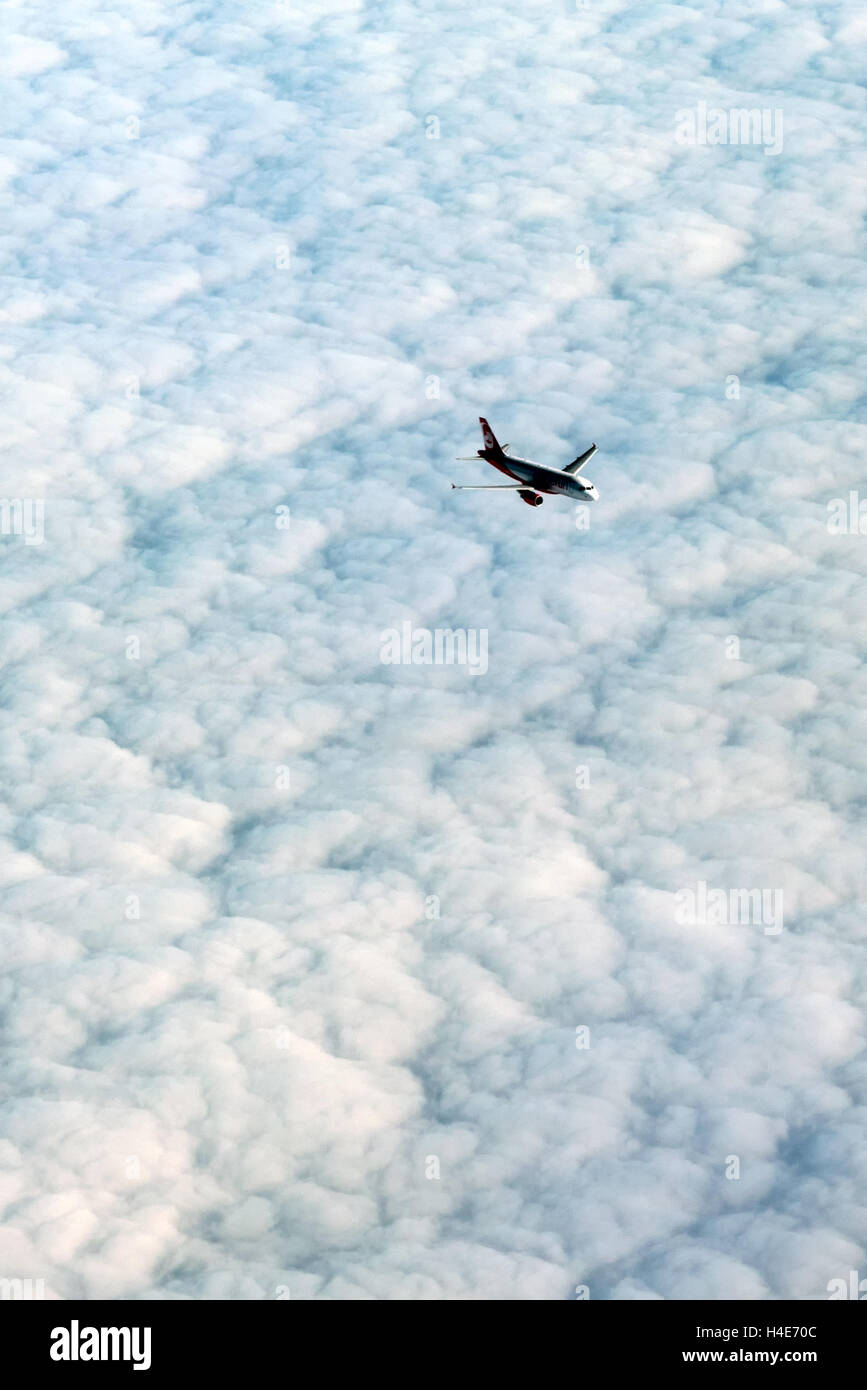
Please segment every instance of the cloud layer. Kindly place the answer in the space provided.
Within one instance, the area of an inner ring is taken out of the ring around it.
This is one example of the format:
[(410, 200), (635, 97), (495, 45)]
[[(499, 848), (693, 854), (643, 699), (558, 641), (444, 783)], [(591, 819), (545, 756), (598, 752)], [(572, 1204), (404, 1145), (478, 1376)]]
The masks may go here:
[[(53, 1297), (439, 1299), (690, 1298), (825, 1298), (828, 1281), (866, 1267), (863, 881), (865, 540), (848, 499), (863, 484), (864, 146), (864, 22), (855, 5), (498, 5), (389, 4), (137, 5), (129, 16), (69, 0), (50, 10), (19, 4), (0, 61), (12, 115), (0, 147), (4, 250), (0, 290), (3, 497), (45, 500), (45, 541), (26, 545), (9, 507), (2, 549), (3, 1011), (7, 1060), (0, 1118), (0, 1277), (42, 1278)], [(482, 464), (452, 462), (477, 448), (479, 413), (523, 454), (562, 464), (596, 439), (589, 528), (569, 504), (452, 494), (448, 481), (491, 482)], [(381, 662), (382, 632), (403, 624), (487, 633), (489, 668)], [(783, 146), (678, 143), (678, 111), (781, 111)], [(782, 893), (783, 927), (727, 911), (684, 921), (679, 901), (712, 890)], [(834, 497), (855, 523), (828, 529)]]

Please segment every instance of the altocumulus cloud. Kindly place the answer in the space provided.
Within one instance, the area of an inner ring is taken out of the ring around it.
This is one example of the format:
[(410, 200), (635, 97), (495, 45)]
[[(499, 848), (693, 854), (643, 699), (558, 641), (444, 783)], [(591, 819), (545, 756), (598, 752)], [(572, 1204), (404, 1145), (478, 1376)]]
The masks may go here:
[[(448, 4), (140, 4), (123, 12), (64, 2), (10, 10), (0, 63), (9, 117), (0, 147), (2, 497), (45, 500), (45, 541), (28, 545), (4, 512), (2, 666), (5, 1088), (0, 1116), (0, 1276), (43, 1279), (53, 1297), (569, 1298), (585, 1284), (594, 1298), (824, 1298), (828, 1282), (865, 1265), (862, 836), (865, 535), (828, 528), (828, 503), (864, 486), (863, 384), (864, 22), (856, 5), (503, 4), (474, 11)], [(601, 500), (584, 529), (569, 506), (451, 495), (454, 455), (476, 447), (477, 414), (535, 457), (566, 461), (595, 438)], [(381, 662), (380, 633), (403, 625), (487, 633), (488, 670)], [(705, 109), (782, 112), (782, 144), (678, 142), (677, 112)], [(677, 895), (716, 889), (744, 910), (679, 915)], [(782, 894), (783, 930), (765, 931), (762, 893)]]

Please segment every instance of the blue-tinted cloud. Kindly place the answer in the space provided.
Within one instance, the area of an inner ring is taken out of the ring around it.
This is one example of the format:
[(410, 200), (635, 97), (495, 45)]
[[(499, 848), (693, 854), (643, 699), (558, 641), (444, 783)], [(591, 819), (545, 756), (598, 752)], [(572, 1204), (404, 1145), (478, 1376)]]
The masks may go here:
[[(45, 500), (44, 541), (33, 544), (4, 512), (2, 814), (7, 1082), (0, 1118), (0, 1276), (43, 1278), (55, 1297), (573, 1298), (812, 1298), (865, 1262), (862, 888), (864, 539), (849, 494), (863, 485), (863, 22), (854, 7), (547, 5), (379, 7), (340, 3), (136, 7), (128, 16), (72, 0), (45, 11), (21, 5), (0, 59), (10, 113), (0, 151), (4, 249), (0, 294), (3, 498)], [(598, 441), (589, 529), (568, 504), (451, 493), (449, 480), (489, 482), (484, 465), (452, 461), (476, 449), (479, 413), (522, 453), (559, 463)], [(382, 632), (412, 626), (487, 633), (487, 668), (381, 662)], [(731, 143), (731, 112), (756, 109), (783, 140)], [(688, 144), (675, 138), (680, 112), (723, 129), (725, 142)], [(683, 921), (677, 895), (717, 892), (726, 904)], [(762, 891), (783, 894), (782, 931), (762, 916)], [(832, 499), (845, 500), (848, 525), (828, 528)]]

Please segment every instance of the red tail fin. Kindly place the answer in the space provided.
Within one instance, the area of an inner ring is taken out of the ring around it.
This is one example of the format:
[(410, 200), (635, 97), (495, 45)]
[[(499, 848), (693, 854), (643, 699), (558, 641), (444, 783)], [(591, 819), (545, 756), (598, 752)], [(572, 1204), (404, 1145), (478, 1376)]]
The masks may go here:
[(485, 448), (488, 450), (494, 450), (499, 452), (500, 447), (486, 419), (479, 417), (479, 421), (481, 426)]

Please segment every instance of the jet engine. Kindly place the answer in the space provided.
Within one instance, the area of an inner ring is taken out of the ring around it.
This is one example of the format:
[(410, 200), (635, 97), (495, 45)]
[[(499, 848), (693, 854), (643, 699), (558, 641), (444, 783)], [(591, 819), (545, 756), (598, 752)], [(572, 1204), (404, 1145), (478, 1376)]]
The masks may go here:
[(531, 490), (520, 490), (517, 495), (527, 504), (533, 506), (537, 506), (542, 504), (544, 500), (542, 496)]

